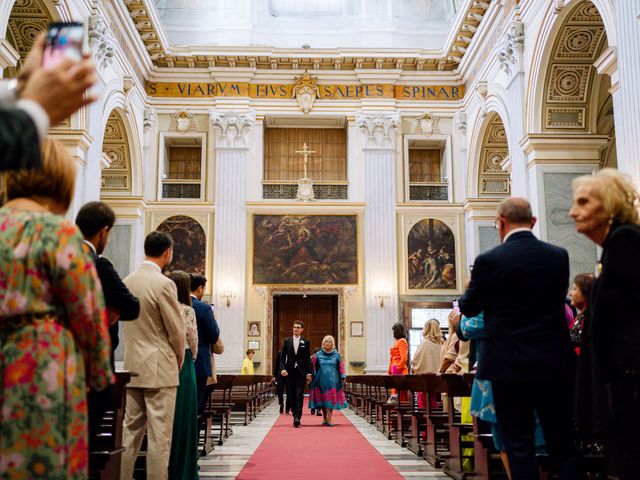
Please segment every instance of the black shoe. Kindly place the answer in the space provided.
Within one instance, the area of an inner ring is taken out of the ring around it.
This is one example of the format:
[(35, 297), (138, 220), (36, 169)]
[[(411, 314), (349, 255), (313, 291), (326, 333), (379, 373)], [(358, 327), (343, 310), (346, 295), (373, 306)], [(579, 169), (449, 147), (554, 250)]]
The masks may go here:
[(298, 428), (300, 425), (300, 420), (298, 419), (294, 419), (294, 420), (293, 424), (295, 428)]
[(286, 415), (289, 415), (290, 414), (290, 410), (286, 410)]
[(284, 408), (281, 404), (279, 407), (279, 413), (282, 414), (284, 410)]
[(316, 410), (315, 408), (311, 408), (311, 415), (315, 415), (316, 411)]
[(317, 410), (316, 415), (317, 416), (322, 416), (322, 412), (319, 410)]

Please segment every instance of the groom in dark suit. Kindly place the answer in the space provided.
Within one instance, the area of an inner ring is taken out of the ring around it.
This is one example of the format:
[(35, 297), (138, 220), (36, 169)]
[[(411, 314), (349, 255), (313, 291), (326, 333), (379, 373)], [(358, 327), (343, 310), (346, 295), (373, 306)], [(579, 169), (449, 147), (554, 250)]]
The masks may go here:
[(583, 478), (580, 461), (576, 450), (572, 418), (573, 383), (575, 376), (575, 355), (571, 347), (564, 312), (564, 301), (569, 283), (569, 260), (567, 251), (539, 240), (530, 232), (537, 220), (532, 215), (530, 204), (525, 198), (511, 197), (499, 203), (495, 224), (503, 244), (476, 257), (469, 287), (459, 302), (460, 311), (469, 318), (484, 311), (485, 321), (484, 337), (478, 344), (480, 362), (477, 371), (477, 378), (491, 380), (498, 424), (507, 452), (512, 478), (520, 480), (538, 480), (539, 472), (535, 460), (534, 433), (537, 415), (543, 430), (546, 447), (561, 479)]
[(305, 326), (302, 321), (296, 320), (293, 324), (293, 336), (285, 339), (281, 352), (280, 359), (280, 364), (281, 376), (286, 378), (287, 382), (287, 397), (291, 397), (291, 401), (287, 398), (287, 403), (292, 407), (294, 419), (294, 427), (299, 427), (303, 409), (303, 401), (305, 384), (311, 380), (311, 352), (309, 340), (301, 336)]

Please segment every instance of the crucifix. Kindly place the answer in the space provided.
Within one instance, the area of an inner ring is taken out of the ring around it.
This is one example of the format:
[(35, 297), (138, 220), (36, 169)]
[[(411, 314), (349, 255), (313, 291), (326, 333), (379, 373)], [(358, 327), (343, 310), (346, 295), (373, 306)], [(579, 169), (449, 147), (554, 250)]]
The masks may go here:
[(317, 152), (309, 150), (308, 149), (306, 142), (303, 145), (303, 149), (298, 151), (295, 151), (296, 154), (303, 154), (304, 156), (304, 174), (303, 178), (307, 180), (307, 166), (308, 158), (309, 154), (313, 154)]

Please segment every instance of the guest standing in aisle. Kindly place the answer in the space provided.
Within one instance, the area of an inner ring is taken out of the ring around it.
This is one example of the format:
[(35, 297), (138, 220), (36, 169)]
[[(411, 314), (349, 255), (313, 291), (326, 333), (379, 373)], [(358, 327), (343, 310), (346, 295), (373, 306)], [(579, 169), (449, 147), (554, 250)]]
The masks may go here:
[(195, 362), (198, 408), (198, 415), (202, 415), (204, 411), (206, 400), (204, 397), (207, 383), (207, 379), (213, 375), (212, 362), (212, 350), (220, 336), (220, 330), (215, 318), (214, 312), (214, 308), (210, 305), (202, 301), (204, 295), (207, 278), (201, 274), (190, 274), (191, 283), (190, 285), (192, 305), (196, 315), (196, 319), (198, 330), (198, 353)]
[[(409, 373), (408, 366), (408, 353), (409, 347), (406, 338), (406, 329), (402, 323), (395, 323), (392, 328), (393, 334), (396, 341), (390, 351), (390, 360), (388, 370), (388, 375), (406, 375)], [(391, 394), (387, 402), (390, 404), (396, 404), (399, 402), (397, 390), (393, 389), (389, 389)], [(403, 398), (406, 392), (402, 392)]]
[(293, 427), (299, 427), (302, 414), (303, 406), (305, 384), (311, 380), (310, 343), (306, 338), (302, 337), (304, 326), (302, 321), (296, 320), (293, 324), (293, 336), (285, 339), (281, 352), (280, 363), (281, 376), (287, 378), (287, 395), (291, 397), (291, 404), (294, 418)]
[(76, 175), (75, 163), (60, 142), (47, 140), (42, 143), (42, 168), (7, 172), (4, 179), (8, 201), (0, 212), (0, 351), (0, 477), (16, 479), (38, 478), (57, 479), (86, 479), (88, 462), (86, 389), (102, 390), (113, 382), (109, 360), (109, 333), (102, 292), (93, 262), (83, 249), (82, 238), (76, 227), (64, 218), (72, 200)]
[(588, 315), (584, 323), (578, 380), (578, 418), (589, 421), (582, 424), (584, 433), (592, 440), (603, 439), (609, 472), (618, 475), (622, 480), (636, 479), (640, 473), (640, 443), (637, 438), (640, 427), (640, 323), (637, 312), (637, 297), (640, 290), (640, 219), (638, 210), (640, 198), (636, 189), (627, 176), (613, 169), (604, 169), (594, 175), (578, 177), (573, 181), (574, 197), (570, 215), (575, 221), (576, 229), (602, 248), (601, 258), (596, 270), (596, 279), (591, 296)]
[(551, 462), (561, 479), (583, 478), (581, 458), (578, 454), (574, 429), (572, 422), (575, 366), (575, 354), (571, 347), (565, 317), (564, 302), (569, 279), (569, 259), (566, 250), (538, 240), (531, 231), (536, 221), (528, 200), (510, 196), (499, 204), (495, 225), (503, 244), (477, 257), (468, 289), (459, 302), (461, 313), (470, 318), (484, 312), (484, 338), (480, 347), (477, 378), (492, 381), (495, 409), (513, 478), (520, 480), (539, 480), (539, 470), (535, 457), (535, 414), (539, 417)]
[(198, 337), (195, 313), (191, 305), (189, 273), (177, 270), (166, 275), (176, 284), (178, 298), (184, 324), (186, 343), (185, 360), (179, 374), (179, 385), (177, 390), (169, 466), (169, 479), (174, 480), (198, 480), (198, 435), (196, 386), (194, 360), (197, 356), (198, 344)]
[(147, 235), (144, 244), (145, 259), (136, 271), (123, 281), (141, 303), (140, 318), (125, 325), (124, 334), (125, 341), (124, 368), (138, 374), (132, 377), (126, 389), (126, 403), (123, 430), (123, 446), (126, 451), (122, 454), (121, 471), (121, 480), (129, 480), (133, 478), (134, 465), (146, 430), (147, 434), (146, 469), (148, 478), (156, 480), (167, 479), (179, 372), (183, 364), (185, 353), (185, 326), (174, 283), (161, 273), (171, 263), (173, 255), (173, 240), (168, 234), (154, 231)]
[(322, 411), (323, 419), (323, 425), (334, 427), (331, 422), (333, 410), (338, 410), (347, 408), (348, 406), (343, 389), (344, 383), (346, 376), (344, 365), (340, 356), (335, 347), (335, 340), (330, 334), (324, 337), (322, 344), (322, 349), (315, 354), (312, 362), (313, 376), (313, 380), (310, 389), (310, 399), (309, 404), (310, 408)]
[[(110, 359), (111, 367), (115, 371), (114, 353), (119, 343), (118, 320), (128, 321), (136, 319), (139, 315), (140, 307), (138, 299), (130, 292), (109, 260), (102, 255), (108, 243), (111, 230), (115, 222), (115, 213), (105, 202), (88, 202), (81, 208), (76, 217), (76, 223), (83, 235), (85, 250), (91, 257), (95, 264), (104, 294), (110, 326), (109, 331), (111, 342)], [(97, 436), (100, 432), (100, 425), (107, 411), (115, 411), (114, 388), (110, 387), (102, 391), (90, 390), (87, 395), (89, 418), (89, 449), (93, 451)], [(101, 444), (106, 438), (101, 438)], [(112, 446), (115, 440), (111, 438)]]

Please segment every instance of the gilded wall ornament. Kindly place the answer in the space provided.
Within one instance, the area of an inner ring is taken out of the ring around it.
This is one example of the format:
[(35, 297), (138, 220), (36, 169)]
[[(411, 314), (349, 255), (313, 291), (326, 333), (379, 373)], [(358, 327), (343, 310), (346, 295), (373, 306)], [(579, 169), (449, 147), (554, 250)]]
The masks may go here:
[(185, 110), (182, 110), (171, 114), (171, 121), (170, 125), (169, 130), (173, 132), (179, 132), (183, 133), (190, 132), (196, 132), (195, 115)]
[(302, 76), (296, 78), (296, 83), (293, 89), (293, 98), (297, 99), (299, 107), (304, 114), (308, 114), (311, 110), (316, 99), (319, 95), (319, 90), (317, 84), (317, 78), (311, 76), (305, 71)]

